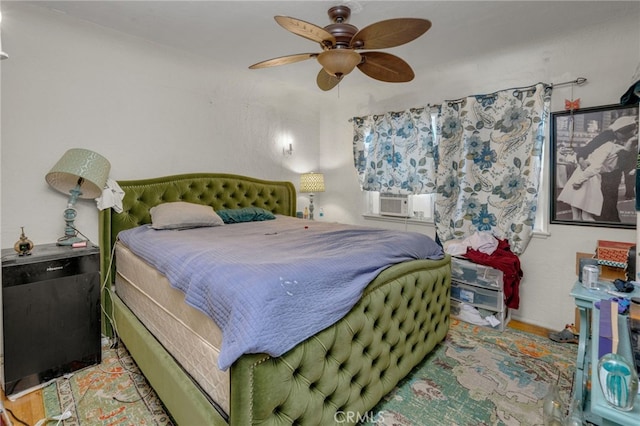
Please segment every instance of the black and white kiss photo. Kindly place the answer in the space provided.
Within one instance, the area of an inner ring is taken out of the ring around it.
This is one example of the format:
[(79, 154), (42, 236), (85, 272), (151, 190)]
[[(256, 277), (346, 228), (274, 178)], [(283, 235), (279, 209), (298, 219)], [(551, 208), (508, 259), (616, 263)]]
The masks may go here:
[(611, 105), (607, 106), (552, 113), (551, 126), (551, 162), (552, 178), (551, 223), (575, 225), (587, 225), (628, 228), (636, 228), (636, 160), (638, 156), (638, 106)]

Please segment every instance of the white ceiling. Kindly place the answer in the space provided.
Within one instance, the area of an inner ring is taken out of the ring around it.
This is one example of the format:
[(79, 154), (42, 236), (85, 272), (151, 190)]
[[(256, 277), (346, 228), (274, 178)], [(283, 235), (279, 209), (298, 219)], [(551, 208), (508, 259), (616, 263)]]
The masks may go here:
[[(319, 52), (319, 45), (285, 30), (272, 19), (276, 15), (291, 16), (323, 27), (331, 23), (326, 12), (332, 5), (345, 4), (352, 8), (351, 24), (361, 28), (378, 21), (398, 17), (417, 17), (429, 19), (433, 25), (427, 33), (410, 43), (385, 51), (399, 56), (409, 63), (417, 74), (432, 67), (464, 59), (468, 61), (477, 55), (513, 49), (532, 40), (545, 40), (580, 29), (596, 27), (604, 22), (616, 20), (630, 14), (640, 16), (640, 1), (632, 1), (348, 1), (113, 1), (42, 1), (33, 3), (121, 32), (225, 63), (230, 66), (244, 69), (256, 62), (289, 54)], [(313, 84), (320, 65), (311, 60), (279, 67), (250, 71), (265, 74), (292, 84)], [(342, 84), (350, 79), (355, 84), (371, 84), (365, 76), (346, 76)]]

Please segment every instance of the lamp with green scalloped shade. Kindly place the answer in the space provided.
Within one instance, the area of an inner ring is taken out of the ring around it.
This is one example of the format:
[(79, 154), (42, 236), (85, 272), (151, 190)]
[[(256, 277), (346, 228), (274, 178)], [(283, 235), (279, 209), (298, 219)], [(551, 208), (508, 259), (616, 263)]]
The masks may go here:
[(91, 199), (100, 197), (108, 177), (110, 169), (110, 162), (98, 153), (83, 148), (72, 148), (67, 151), (46, 176), (46, 180), (49, 185), (61, 192), (70, 194), (69, 202), (63, 214), (66, 223), (64, 236), (58, 239), (57, 245), (71, 246), (75, 243), (83, 242), (87, 240), (78, 236), (78, 230), (74, 227), (74, 222), (77, 212), (74, 207), (78, 198)]

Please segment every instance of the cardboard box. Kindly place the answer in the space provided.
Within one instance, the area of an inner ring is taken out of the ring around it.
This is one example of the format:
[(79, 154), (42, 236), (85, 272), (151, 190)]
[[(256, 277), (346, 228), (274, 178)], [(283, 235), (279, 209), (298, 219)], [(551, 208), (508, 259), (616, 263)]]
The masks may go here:
[(600, 280), (613, 282), (616, 279), (620, 279), (625, 281), (627, 280), (626, 273), (626, 268), (621, 268), (608, 266), (604, 265), (600, 265)]
[(611, 266), (626, 268), (628, 260), (629, 249), (635, 245), (635, 243), (620, 242), (604, 240), (598, 240), (596, 252), (596, 259), (603, 261), (607, 261), (606, 265)]

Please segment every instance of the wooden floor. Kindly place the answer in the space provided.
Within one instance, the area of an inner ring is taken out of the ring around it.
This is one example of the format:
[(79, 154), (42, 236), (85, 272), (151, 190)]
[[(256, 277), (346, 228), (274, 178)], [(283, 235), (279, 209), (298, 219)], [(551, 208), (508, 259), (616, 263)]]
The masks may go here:
[[(38, 390), (25, 395), (13, 402), (6, 399), (2, 391), (2, 398), (5, 409), (11, 411), (9, 417), (15, 426), (20, 424), (24, 424), (29, 426), (33, 425), (45, 417), (42, 394), (42, 390)], [(550, 330), (545, 328), (520, 322), (516, 320), (511, 320), (507, 327), (542, 336), (547, 337)]]
[(4, 407), (7, 412), (9, 420), (16, 426), (22, 424), (32, 426), (45, 417), (43, 399), (41, 390), (37, 390), (21, 397), (12, 402), (7, 399), (2, 391), (2, 399)]
[(546, 328), (525, 323), (513, 319), (509, 321), (508, 326), (510, 328), (537, 335), (547, 338), (550, 331), (554, 331)]

